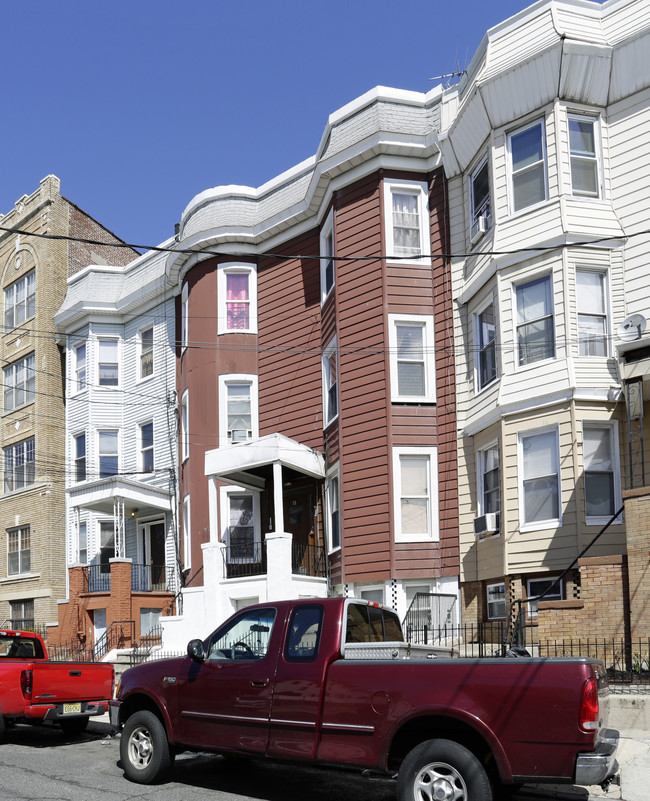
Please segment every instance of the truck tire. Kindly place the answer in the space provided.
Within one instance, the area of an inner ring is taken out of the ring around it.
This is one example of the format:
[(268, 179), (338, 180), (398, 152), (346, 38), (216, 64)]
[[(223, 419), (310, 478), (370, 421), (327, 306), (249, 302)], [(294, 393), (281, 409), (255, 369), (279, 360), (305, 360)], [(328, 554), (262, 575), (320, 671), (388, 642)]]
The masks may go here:
[(464, 746), (453, 741), (442, 739), (432, 739), (421, 743), (408, 753), (400, 768), (397, 781), (397, 793), (399, 801), (476, 801), (492, 801), (493, 797), (491, 785), (486, 772), (477, 757)]
[(164, 778), (169, 771), (173, 763), (173, 755), (170, 749), (164, 726), (156, 715), (150, 711), (142, 710), (134, 713), (126, 721), (120, 739), (120, 756), (123, 768), (127, 778), (134, 782), (142, 784), (149, 784)]
[(66, 735), (74, 736), (80, 734), (85, 731), (88, 725), (89, 719), (88, 717), (76, 717), (78, 718), (63, 719), (59, 720), (59, 726)]

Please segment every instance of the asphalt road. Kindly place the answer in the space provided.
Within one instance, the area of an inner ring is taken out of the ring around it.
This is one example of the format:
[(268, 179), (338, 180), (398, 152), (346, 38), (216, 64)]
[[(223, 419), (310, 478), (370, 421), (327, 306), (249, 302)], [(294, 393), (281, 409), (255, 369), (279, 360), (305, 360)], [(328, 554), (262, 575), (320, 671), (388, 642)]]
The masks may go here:
[[(8, 730), (0, 747), (0, 801), (128, 801), (147, 799), (160, 801), (305, 801), (395, 801), (395, 783), (386, 779), (369, 779), (354, 773), (340, 771), (288, 766), (247, 760), (235, 761), (205, 754), (183, 754), (176, 759), (170, 782), (158, 785), (137, 785), (125, 779), (119, 764), (119, 742), (108, 723), (91, 721), (85, 734), (68, 738), (55, 726), (30, 727), (20, 726)], [(567, 787), (567, 793), (525, 788), (517, 798), (528, 801), (548, 801), (552, 798), (571, 798), (577, 801), (588, 801), (587, 791)]]

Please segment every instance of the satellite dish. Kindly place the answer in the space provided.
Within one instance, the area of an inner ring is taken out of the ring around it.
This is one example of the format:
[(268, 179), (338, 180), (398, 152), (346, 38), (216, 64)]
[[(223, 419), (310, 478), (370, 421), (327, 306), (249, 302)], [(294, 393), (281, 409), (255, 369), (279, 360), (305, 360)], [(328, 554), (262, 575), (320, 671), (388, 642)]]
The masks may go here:
[(646, 318), (641, 314), (636, 313), (629, 316), (621, 323), (617, 329), (617, 335), (620, 340), (624, 342), (630, 342), (641, 338), (646, 329)]

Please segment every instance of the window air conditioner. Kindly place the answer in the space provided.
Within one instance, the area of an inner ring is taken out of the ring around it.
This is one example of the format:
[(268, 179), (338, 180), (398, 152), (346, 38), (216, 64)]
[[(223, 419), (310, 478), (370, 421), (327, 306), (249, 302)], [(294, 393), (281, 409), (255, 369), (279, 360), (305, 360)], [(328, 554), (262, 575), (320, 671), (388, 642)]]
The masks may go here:
[(486, 232), (488, 228), (488, 217), (484, 215), (480, 215), (472, 225), (470, 232), (470, 240), (471, 244), (475, 244)]
[(480, 536), (495, 533), (499, 531), (499, 513), (486, 513), (486, 514), (478, 516), (474, 518), (474, 532), (475, 536)]
[(252, 435), (252, 430), (237, 429), (233, 429), (227, 431), (228, 438), (232, 444), (249, 441)]

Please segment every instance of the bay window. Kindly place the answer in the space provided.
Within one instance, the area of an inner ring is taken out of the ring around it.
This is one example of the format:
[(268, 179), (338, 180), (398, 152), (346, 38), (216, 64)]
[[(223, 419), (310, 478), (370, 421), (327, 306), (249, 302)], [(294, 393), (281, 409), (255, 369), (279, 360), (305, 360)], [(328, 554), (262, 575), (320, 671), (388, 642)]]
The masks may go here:
[(554, 324), (554, 313), (551, 276), (547, 275), (516, 287), (516, 298), (518, 362), (520, 366), (555, 357)]
[(427, 196), (428, 192), (427, 184), (423, 182), (384, 179), (384, 214), (387, 248), (387, 259), (418, 263), (430, 254), (430, 232), (428, 215), (429, 213)]
[(600, 185), (597, 152), (596, 150), (597, 124), (596, 118), (577, 115), (568, 115), (572, 194), (590, 197), (598, 197), (600, 193)]
[(510, 159), (511, 195), (512, 210), (516, 212), (547, 200), (546, 177), (546, 161), (544, 123), (541, 119), (509, 135), (508, 139)]
[(580, 268), (576, 270), (576, 289), (578, 324), (579, 356), (604, 357), (608, 356), (608, 330), (606, 292), (606, 274), (601, 271)]
[(217, 276), (218, 308), (218, 323), (217, 328), (218, 334), (233, 333), (255, 333), (257, 329), (257, 274), (255, 265), (235, 263), (219, 264)]
[(424, 447), (402, 448), (393, 448), (393, 470), (395, 529), (395, 536), (397, 541), (422, 541), (438, 539), (437, 490), (437, 449)]
[(519, 437), (520, 513), (520, 525), (538, 529), (554, 527), (560, 524), (560, 482), (558, 432), (556, 428), (523, 433)]

